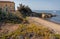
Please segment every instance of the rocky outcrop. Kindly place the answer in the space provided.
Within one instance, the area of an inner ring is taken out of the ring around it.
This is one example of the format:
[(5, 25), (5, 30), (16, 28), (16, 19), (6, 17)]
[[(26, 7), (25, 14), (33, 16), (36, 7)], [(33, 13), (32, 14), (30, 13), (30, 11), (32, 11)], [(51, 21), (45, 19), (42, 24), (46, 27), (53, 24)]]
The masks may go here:
[(56, 17), (58, 15), (54, 15), (50, 13), (39, 13), (33, 12), (30, 16), (34, 17), (45, 18), (49, 18)]
[(50, 18), (55, 17), (57, 16), (50, 13), (41, 13), (41, 16), (39, 17), (44, 18)]
[(36, 17), (45, 18), (51, 18), (57, 16), (50, 13), (42, 13), (32, 12), (32, 10), (27, 6), (20, 4), (20, 7), (18, 7), (18, 11), (22, 13), (21, 14), (25, 17), (26, 16)]

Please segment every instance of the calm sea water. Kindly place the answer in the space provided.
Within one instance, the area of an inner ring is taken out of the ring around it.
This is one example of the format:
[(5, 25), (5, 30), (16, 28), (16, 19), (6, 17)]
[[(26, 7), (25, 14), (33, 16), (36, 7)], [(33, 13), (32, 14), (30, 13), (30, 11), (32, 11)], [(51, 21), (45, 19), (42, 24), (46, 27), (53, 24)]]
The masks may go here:
[(60, 10), (34, 10), (34, 12), (39, 12), (37, 13), (44, 12), (55, 14), (58, 16), (54, 17), (53, 17), (47, 20), (49, 20), (60, 24)]

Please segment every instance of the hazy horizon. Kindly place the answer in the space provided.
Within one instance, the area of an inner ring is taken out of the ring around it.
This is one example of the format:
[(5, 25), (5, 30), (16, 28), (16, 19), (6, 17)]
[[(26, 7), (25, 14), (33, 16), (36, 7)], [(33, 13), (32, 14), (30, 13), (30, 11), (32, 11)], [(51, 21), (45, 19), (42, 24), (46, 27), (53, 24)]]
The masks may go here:
[[(18, 5), (19, 7), (19, 4), (22, 4), (27, 6), (27, 5), (33, 10), (60, 10), (60, 0), (17, 0), (19, 1), (15, 0), (2, 0), (4, 1), (14, 1), (15, 2), (15, 6), (16, 10)], [(1, 0), (0, 0), (0, 1), (1, 1)]]

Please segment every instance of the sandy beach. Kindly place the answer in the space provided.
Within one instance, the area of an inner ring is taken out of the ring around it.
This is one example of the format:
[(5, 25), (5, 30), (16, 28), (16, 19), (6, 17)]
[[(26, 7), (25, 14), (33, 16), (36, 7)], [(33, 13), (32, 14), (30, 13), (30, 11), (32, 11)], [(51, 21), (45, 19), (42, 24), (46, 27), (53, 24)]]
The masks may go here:
[(34, 17), (28, 17), (30, 22), (34, 22), (36, 24), (40, 24), (45, 26), (48, 27), (48, 28), (53, 30), (55, 32), (53, 33), (60, 34), (60, 24), (57, 24), (53, 22), (45, 20), (40, 18)]

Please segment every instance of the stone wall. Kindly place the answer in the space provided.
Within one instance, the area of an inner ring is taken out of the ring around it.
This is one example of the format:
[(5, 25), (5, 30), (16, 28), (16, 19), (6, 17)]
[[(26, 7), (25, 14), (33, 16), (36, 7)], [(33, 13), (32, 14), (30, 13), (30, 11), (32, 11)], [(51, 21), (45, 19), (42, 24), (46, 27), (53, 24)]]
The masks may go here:
[(15, 10), (15, 3), (14, 2), (6, 1), (0, 1), (0, 9), (1, 7), (2, 11), (7, 12), (14, 12)]

